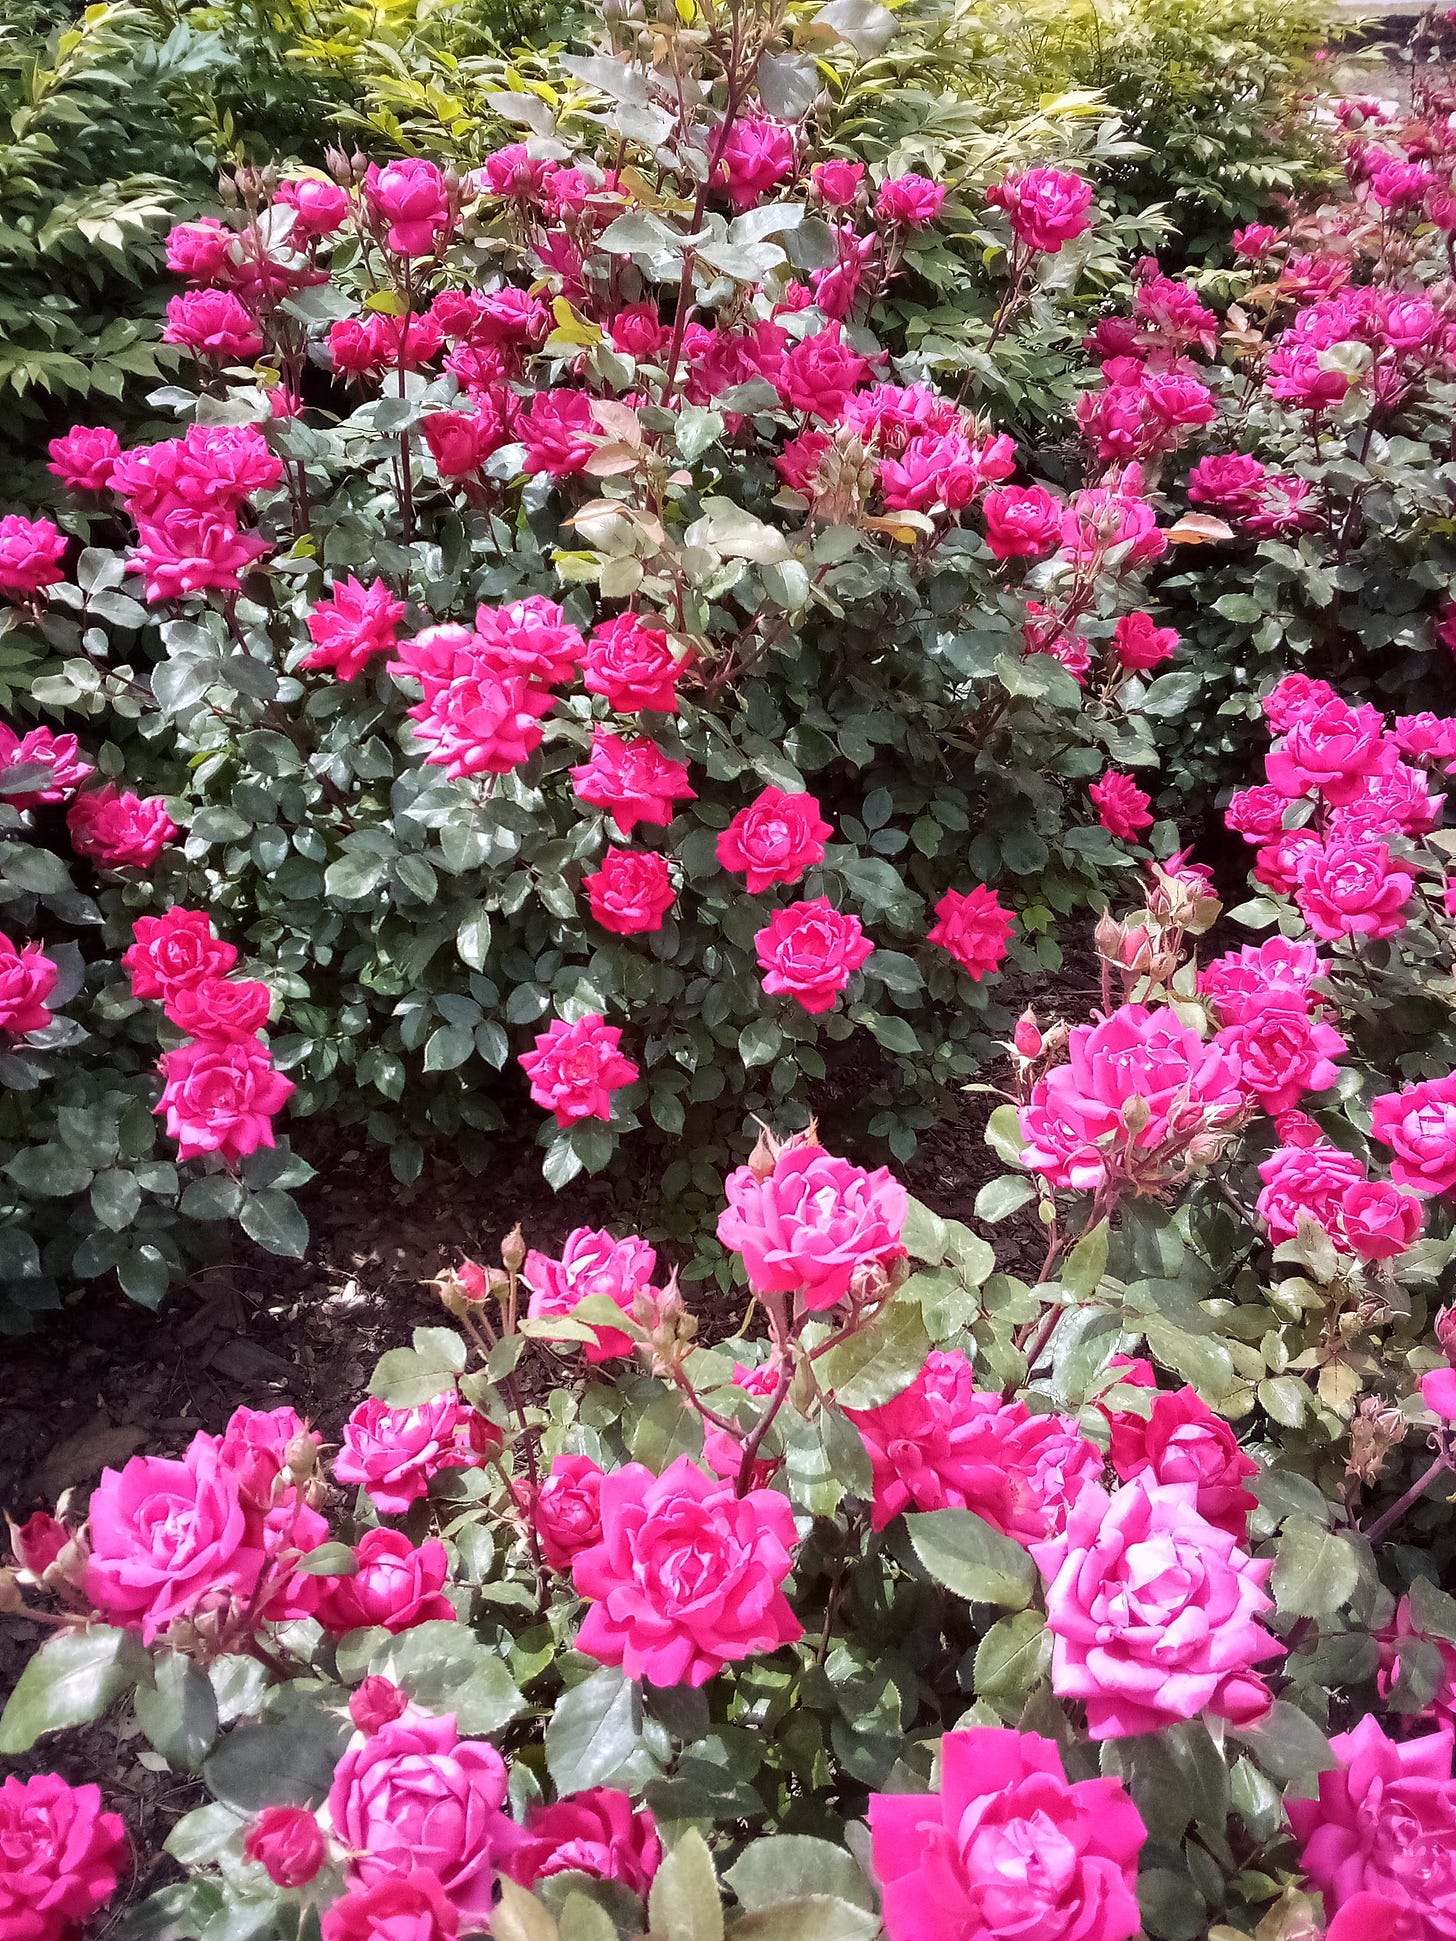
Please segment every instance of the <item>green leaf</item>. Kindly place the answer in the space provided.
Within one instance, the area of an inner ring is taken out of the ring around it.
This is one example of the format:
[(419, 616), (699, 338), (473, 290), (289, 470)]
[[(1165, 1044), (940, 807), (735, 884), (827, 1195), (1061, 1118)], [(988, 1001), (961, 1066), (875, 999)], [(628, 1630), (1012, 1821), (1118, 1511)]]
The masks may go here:
[(57, 1198), (82, 1193), (93, 1180), (93, 1168), (60, 1142), (54, 1141), (23, 1148), (6, 1164), (4, 1171), (21, 1191), (28, 1196)]
[(974, 1204), (976, 1218), (992, 1224), (1007, 1218), (1037, 1196), (1037, 1190), (1034, 1181), (1023, 1174), (1003, 1174), (983, 1185), (978, 1192)]
[(724, 1941), (724, 1918), (715, 1869), (707, 1844), (696, 1828), (689, 1828), (666, 1855), (652, 1882), (649, 1900), (649, 1920), (654, 1936), (660, 1935), (663, 1941)]
[(523, 1710), (525, 1702), (502, 1658), (467, 1625), (446, 1620), (429, 1620), (393, 1637), (371, 1657), (370, 1672), (388, 1677), (429, 1711), (455, 1713), (461, 1734), (483, 1736), (500, 1730)]
[(1136, 707), (1136, 711), (1160, 719), (1171, 719), (1183, 714), (1194, 697), (1202, 688), (1202, 676), (1192, 671), (1179, 670), (1164, 674), (1153, 681)]
[(932, 1348), (919, 1303), (895, 1296), (871, 1322), (821, 1358), (818, 1368), (820, 1383), (832, 1392), (840, 1408), (865, 1409), (877, 1407), (903, 1392), (919, 1374)]
[(563, 1694), (557, 1702), (545, 1735), (546, 1763), (560, 1795), (600, 1786), (616, 1773), (638, 1747), (640, 1732), (634, 1686), (615, 1667), (603, 1667)]
[(1279, 1540), (1270, 1586), (1280, 1613), (1312, 1617), (1331, 1615), (1349, 1600), (1358, 1585), (1360, 1570), (1358, 1555), (1344, 1534), (1322, 1527), (1311, 1519), (1296, 1515), (1287, 1519)]
[(494, 1941), (560, 1941), (557, 1923), (547, 1908), (533, 1895), (504, 1874), (499, 1880), (500, 1898), (491, 1918), (490, 1931)]
[(984, 1133), (985, 1141), (1000, 1158), (1008, 1164), (1020, 1166), (1025, 1143), (1020, 1127), (1018, 1108), (1008, 1103), (996, 1107), (989, 1116)]
[(873, 1941), (882, 1932), (879, 1915), (835, 1896), (811, 1895), (757, 1911), (734, 1923), (729, 1941)]
[(1021, 1701), (1044, 1674), (1049, 1663), (1051, 1640), (1039, 1611), (1023, 1610), (996, 1621), (977, 1647), (974, 1665), (975, 1689), (980, 1696)]
[[(452, 1389), (465, 1364), (464, 1343), (449, 1329), (435, 1328), (415, 1330), (415, 1347), (388, 1350), (380, 1359), (370, 1379), (368, 1393), (395, 1408), (414, 1408)], [(422, 1348), (419, 1337), (426, 1337)]]
[(738, 1045), (739, 1056), (745, 1068), (771, 1063), (778, 1054), (782, 1041), (782, 1031), (777, 1023), (768, 1018), (753, 1018), (739, 1032)]
[(874, 1894), (852, 1854), (829, 1841), (799, 1834), (763, 1837), (751, 1843), (726, 1874), (726, 1880), (743, 1907), (750, 1912), (810, 1896), (833, 1896), (868, 1911), (874, 1908)]
[(1282, 1785), (1295, 1783), (1312, 1794), (1319, 1772), (1335, 1769), (1339, 1762), (1321, 1728), (1293, 1703), (1277, 1699), (1268, 1713), (1254, 1725), (1230, 1728), (1234, 1737), (1247, 1746), (1262, 1769)]
[(1105, 1274), (1108, 1256), (1109, 1234), (1108, 1222), (1104, 1217), (1077, 1242), (1061, 1269), (1060, 1282), (1065, 1289), (1080, 1299), (1088, 1299), (1095, 1293)]
[(916, 1557), (935, 1580), (967, 1601), (996, 1604), (1019, 1611), (1029, 1604), (1037, 1583), (1037, 1569), (1029, 1553), (969, 1510), (947, 1509), (905, 1516), (906, 1529)]
[(300, 1574), (320, 1576), (351, 1576), (358, 1573), (358, 1559), (353, 1549), (341, 1542), (325, 1542), (301, 1557), (296, 1567)]
[(282, 1714), (233, 1729), (204, 1763), (203, 1778), (216, 1800), (249, 1815), (275, 1803), (315, 1807), (326, 1797), (337, 1762), (351, 1730), (347, 1716), (320, 1703), (304, 1700)]
[(488, 959), (491, 941), (491, 918), (484, 905), (476, 903), (459, 923), (456, 934), (456, 950), (462, 962), (475, 971), (483, 970)]
[(894, 1053), (905, 1055), (916, 1055), (922, 1050), (920, 1041), (910, 1024), (902, 1017), (865, 1011), (862, 1020), (878, 1043)]
[(47, 1732), (92, 1723), (147, 1672), (148, 1659), (132, 1633), (99, 1625), (56, 1633), (27, 1662), (0, 1718), (0, 1755), (23, 1755)]
[(306, 1252), (309, 1236), (307, 1219), (288, 1194), (279, 1188), (263, 1188), (246, 1194), (242, 1202), (239, 1218), (242, 1228), (256, 1243), (275, 1256), (301, 1258)]
[(164, 1654), (154, 1662), (152, 1685), (140, 1684), (133, 1699), (137, 1719), (150, 1743), (171, 1767), (196, 1772), (218, 1737), (218, 1706), (211, 1683), (197, 1663), (177, 1652)]

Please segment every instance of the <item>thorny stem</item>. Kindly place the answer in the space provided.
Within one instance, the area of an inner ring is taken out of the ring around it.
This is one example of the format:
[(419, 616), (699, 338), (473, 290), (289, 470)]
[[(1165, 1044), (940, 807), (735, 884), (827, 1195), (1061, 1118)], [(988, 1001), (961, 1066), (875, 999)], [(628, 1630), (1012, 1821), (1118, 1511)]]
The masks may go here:
[(786, 1358), (780, 1373), (778, 1384), (766, 1410), (744, 1445), (735, 1488), (735, 1495), (740, 1498), (747, 1495), (752, 1485), (754, 1462), (768, 1432), (787, 1399), (794, 1375), (793, 1359)]

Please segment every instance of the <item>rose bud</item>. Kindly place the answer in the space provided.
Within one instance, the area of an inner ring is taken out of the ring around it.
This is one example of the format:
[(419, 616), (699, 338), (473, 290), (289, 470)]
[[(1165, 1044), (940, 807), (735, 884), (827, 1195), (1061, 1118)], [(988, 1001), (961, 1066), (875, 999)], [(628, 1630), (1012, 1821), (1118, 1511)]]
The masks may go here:
[(400, 1717), (409, 1704), (406, 1694), (386, 1676), (372, 1675), (366, 1678), (351, 1696), (348, 1705), (349, 1715), (356, 1728), (367, 1735), (376, 1732)]
[(519, 1273), (526, 1260), (527, 1250), (520, 1225), (517, 1223), (502, 1243), (501, 1254), (502, 1263), (508, 1273)]
[(1438, 1343), (1449, 1360), (1456, 1362), (1456, 1305), (1448, 1305), (1438, 1312), (1435, 1322), (1435, 1331)]
[(10, 1543), (13, 1556), (22, 1569), (39, 1579), (56, 1560), (68, 1544), (68, 1535), (63, 1525), (49, 1512), (37, 1511), (22, 1525), (10, 1524)]
[(1023, 1059), (1034, 1061), (1041, 1056), (1044, 1046), (1043, 1036), (1032, 1008), (1028, 1007), (1017, 1021), (1014, 1033), (1014, 1048)]
[(274, 1885), (287, 1889), (303, 1886), (314, 1879), (325, 1861), (327, 1849), (324, 1834), (315, 1816), (304, 1808), (293, 1806), (275, 1806), (264, 1809), (250, 1827), (244, 1843), (245, 1858), (262, 1865)]

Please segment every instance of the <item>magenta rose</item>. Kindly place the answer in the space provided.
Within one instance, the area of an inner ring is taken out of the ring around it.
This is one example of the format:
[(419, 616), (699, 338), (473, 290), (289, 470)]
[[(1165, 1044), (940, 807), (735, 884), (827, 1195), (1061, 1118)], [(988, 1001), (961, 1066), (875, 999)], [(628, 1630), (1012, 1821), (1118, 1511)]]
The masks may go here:
[(67, 537), (47, 518), (32, 520), (18, 514), (9, 514), (0, 519), (0, 591), (30, 596), (64, 580), (65, 576), (61, 563), (68, 543)]
[(160, 917), (138, 917), (133, 928), (133, 942), (120, 961), (130, 974), (133, 994), (136, 998), (167, 1001), (174, 991), (196, 985), (206, 978), (225, 976), (238, 961), (235, 947), (215, 937), (210, 918), (203, 912), (174, 907)]
[(1154, 819), (1150, 811), (1150, 798), (1129, 776), (1113, 770), (1107, 770), (1099, 781), (1089, 787), (1089, 795), (1098, 812), (1100, 824), (1111, 834), (1122, 840), (1136, 840), (1140, 833), (1151, 826)]
[(127, 1855), (125, 1828), (118, 1814), (103, 1811), (100, 1788), (93, 1784), (74, 1786), (56, 1774), (39, 1774), (23, 1780), (13, 1775), (0, 1782), (0, 1934), (8, 1941), (65, 1941), (114, 1895)]
[(1210, 505), (1235, 517), (1244, 517), (1258, 508), (1268, 468), (1259, 459), (1243, 454), (1210, 454), (1198, 460), (1189, 473), (1187, 487), (1189, 501), (1196, 505)]
[(650, 710), (671, 713), (677, 710), (677, 684), (686, 664), (675, 657), (665, 629), (632, 613), (623, 613), (597, 627), (589, 639), (584, 666), (584, 685), (589, 692), (602, 695), (616, 712)]
[(1300, 911), (1317, 937), (1331, 941), (1354, 933), (1384, 938), (1406, 927), (1405, 911), (1415, 885), (1410, 872), (1394, 866), (1386, 844), (1366, 838), (1333, 836), (1322, 845), (1317, 840), (1302, 852), (1297, 862), (1295, 895)]
[(1174, 628), (1157, 626), (1151, 615), (1142, 610), (1119, 618), (1114, 629), (1113, 648), (1121, 665), (1130, 670), (1147, 671), (1171, 657), (1178, 647), (1180, 637)]
[(1372, 1136), (1393, 1151), (1392, 1179), (1422, 1194), (1444, 1194), (1456, 1189), (1456, 1074), (1445, 1078), (1419, 1082), (1399, 1092), (1380, 1095), (1372, 1103)]
[(1361, 1161), (1317, 1135), (1311, 1143), (1283, 1145), (1258, 1167), (1263, 1186), (1255, 1207), (1266, 1223), (1270, 1237), (1276, 1244), (1296, 1237), (1301, 1214), (1308, 1217), (1334, 1237), (1338, 1235), (1342, 1199), (1347, 1190), (1366, 1181)]
[(1339, 1224), (1349, 1250), (1365, 1261), (1393, 1259), (1407, 1251), (1421, 1234), (1424, 1214), (1419, 1200), (1414, 1193), (1386, 1181), (1361, 1180), (1350, 1184), (1341, 1196)]
[(295, 234), (301, 232), (311, 239), (334, 235), (348, 218), (351, 206), (347, 191), (324, 176), (306, 175), (284, 179), (279, 184), (274, 197), (276, 203), (295, 212)]
[(996, 559), (1021, 558), (1043, 558), (1057, 546), (1060, 537), (1063, 509), (1061, 503), (1043, 486), (1026, 487), (1006, 486), (987, 493), (983, 502), (987, 544)]
[(978, 885), (966, 894), (948, 889), (935, 906), (937, 921), (927, 934), (928, 941), (945, 949), (975, 982), (994, 971), (1005, 958), (1008, 938), (1016, 922), (1013, 913), (1003, 908), (995, 891)]
[(76, 424), (67, 434), (50, 441), (48, 448), (50, 462), (46, 468), (73, 491), (101, 492), (110, 486), (112, 468), (121, 451), (118, 435), (110, 427), (84, 427)]
[(659, 1477), (637, 1462), (604, 1476), (601, 1488), (602, 1541), (573, 1558), (572, 1573), (577, 1592), (593, 1602), (575, 1641), (581, 1652), (661, 1687), (704, 1685), (728, 1663), (771, 1651), (798, 1640), (804, 1632), (782, 1592), (798, 1539), (788, 1499), (771, 1490), (752, 1490), (740, 1499), (729, 1486), (681, 1456)]
[(409, 1702), (405, 1693), (389, 1679), (380, 1675), (367, 1676), (351, 1695), (348, 1708), (351, 1721), (362, 1734), (373, 1734), (400, 1717), (406, 1711)]
[(1268, 1000), (1283, 1001), (1286, 997), (1307, 1007), (1313, 982), (1325, 973), (1327, 964), (1312, 944), (1276, 936), (1257, 946), (1247, 945), (1218, 957), (1198, 972), (1197, 989), (1212, 1002), (1219, 1024), (1236, 1025), (1252, 1015)]
[(1067, 1782), (1056, 1743), (1030, 1731), (980, 1727), (947, 1733), (940, 1742), (941, 1791), (929, 1794), (870, 1794), (868, 1814), (888, 1941), (990, 1941), (1019, 1936), (1026, 1941), (1128, 1941), (1142, 1930), (1136, 1887), (1139, 1855), (1146, 1839), (1145, 1825), (1118, 1777)]
[(1243, 1453), (1231, 1426), (1206, 1406), (1193, 1388), (1186, 1386), (1175, 1392), (1160, 1392), (1147, 1419), (1133, 1413), (1110, 1415), (1111, 1437), (1110, 1459), (1119, 1478), (1126, 1482), (1145, 1474), (1155, 1483), (1194, 1483), (1198, 1514), (1242, 1544), (1246, 1542), (1248, 1519), (1258, 1501), (1245, 1487), (1245, 1479), (1259, 1474), (1259, 1465)]
[(866, 170), (866, 164), (834, 159), (814, 164), (811, 170), (811, 181), (821, 200), (830, 207), (838, 209), (850, 207), (857, 199)]
[(1384, 717), (1380, 710), (1368, 704), (1355, 708), (1338, 698), (1302, 709), (1290, 724), (1282, 744), (1266, 757), (1267, 779), (1291, 799), (1318, 791), (1333, 805), (1348, 802), (1358, 793), (1365, 777), (1387, 767), (1394, 750), (1386, 740)]
[(372, 1396), (357, 1406), (344, 1425), (340, 1449), (332, 1464), (336, 1481), (362, 1486), (377, 1510), (385, 1514), (401, 1514), (426, 1494), (429, 1482), (443, 1470), (471, 1466), (474, 1460), (468, 1437), (470, 1411), (453, 1390), (411, 1408), (392, 1408)]
[(363, 184), (364, 199), (375, 222), (386, 230), (385, 243), (392, 253), (408, 257), (433, 255), (438, 237), (449, 229), (452, 219), (450, 196), (442, 170), (432, 162), (413, 157), (392, 161), (382, 168), (371, 164)]
[(271, 988), (262, 981), (206, 976), (195, 985), (171, 990), (163, 1006), (169, 1019), (194, 1038), (232, 1043), (252, 1040), (268, 1022), (272, 1001)]
[[(81, 759), (78, 738), (72, 734), (57, 735), (43, 726), (31, 730), (22, 738), (5, 724), (0, 722), (0, 788), (7, 803), (17, 809), (29, 809), (43, 803), (65, 802), (94, 772), (93, 766)], [(5, 786), (16, 769), (38, 768), (49, 772), (38, 786), (18, 790)]]
[(823, 1311), (856, 1293), (856, 1282), (883, 1281), (886, 1270), (906, 1253), (901, 1236), (908, 1212), (908, 1195), (885, 1167), (868, 1172), (808, 1142), (785, 1145), (767, 1175), (750, 1166), (738, 1167), (725, 1184), (728, 1204), (716, 1223), (721, 1244), (742, 1256), (751, 1285), (764, 1292), (799, 1293), (809, 1311)]
[(381, 1879), (374, 1887), (355, 1889), (334, 1902), (322, 1915), (322, 1941), (454, 1941), (459, 1929), (460, 1913), (434, 1874), (420, 1869), (412, 1874)]
[[(638, 1294), (650, 1291), (657, 1258), (655, 1250), (635, 1234), (617, 1240), (606, 1230), (579, 1228), (569, 1233), (559, 1260), (532, 1249), (527, 1255), (523, 1275), (531, 1294), (528, 1312), (532, 1319), (569, 1315), (576, 1305), (589, 1296), (605, 1296), (628, 1314)], [(632, 1354), (632, 1340), (625, 1332), (608, 1326), (595, 1326), (596, 1342), (586, 1344), (586, 1360), (598, 1363)]]
[(1084, 1701), (1090, 1735), (1098, 1739), (1151, 1732), (1207, 1710), (1245, 1724), (1268, 1708), (1269, 1694), (1251, 1667), (1285, 1650), (1258, 1622), (1273, 1604), (1264, 1587), (1273, 1563), (1251, 1559), (1229, 1534), (1198, 1514), (1196, 1483), (1156, 1484), (1145, 1474), (1109, 1495), (1095, 1483), (1084, 1488), (1070, 1512), (1064, 1534), (1031, 1547), (1046, 1583), (1047, 1625), (1053, 1636), (1052, 1685), (1057, 1697)]
[(504, 1762), (495, 1748), (482, 1741), (460, 1739), (453, 1716), (435, 1717), (414, 1711), (351, 1744), (338, 1764), (327, 1801), (334, 1837), (349, 1855), (348, 1879), (367, 1888), (401, 1875), (432, 1872), (462, 1917), (479, 1927), (489, 1922), (498, 1856), (507, 1849), (515, 1830), (502, 1811), (508, 1781)]
[(261, 1865), (274, 1885), (287, 1890), (303, 1886), (313, 1880), (323, 1866), (328, 1851), (325, 1836), (314, 1814), (303, 1807), (283, 1805), (265, 1808), (250, 1825), (244, 1844), (244, 1858)]
[(826, 896), (794, 903), (774, 915), (768, 924), (754, 935), (755, 950), (764, 973), (763, 988), (768, 995), (790, 995), (809, 1013), (819, 1013), (832, 1009), (854, 973), (874, 951), (857, 916), (836, 910)]
[(468, 478), (478, 473), (488, 458), (506, 442), (506, 429), (497, 413), (486, 405), (472, 410), (449, 410), (432, 412), (422, 420), (421, 429), (440, 476), (445, 479)]
[(733, 208), (740, 212), (753, 207), (793, 172), (796, 161), (794, 131), (780, 123), (763, 117), (741, 116), (734, 120), (717, 147), (717, 179), (725, 186)]
[(1248, 1010), (1239, 1022), (1219, 1032), (1215, 1042), (1237, 1062), (1240, 1084), (1271, 1116), (1289, 1108), (1308, 1092), (1323, 1092), (1336, 1082), (1340, 1073), (1333, 1059), (1344, 1053), (1347, 1043), (1336, 1029), (1312, 1016), (1302, 995), (1270, 994), (1263, 1003)]
[(67, 827), (75, 853), (110, 869), (150, 866), (179, 832), (161, 797), (140, 798), (133, 792), (120, 792), (108, 782), (99, 788), (76, 796), (67, 812)]
[(179, 294), (169, 299), (163, 341), (191, 349), (199, 358), (231, 363), (250, 363), (264, 348), (264, 339), (252, 314), (233, 292), (215, 289), (198, 289)]
[(638, 359), (653, 359), (671, 339), (671, 329), (664, 324), (656, 302), (644, 302), (622, 308), (611, 320), (609, 331), (614, 348), (620, 352)]
[(59, 976), (59, 966), (42, 951), (38, 943), (31, 942), (18, 947), (5, 933), (0, 933), (0, 1035), (18, 1037), (43, 1030), (53, 1021), (47, 1003)]
[(571, 768), (572, 785), (579, 799), (610, 812), (621, 834), (628, 836), (639, 821), (665, 827), (673, 819), (675, 802), (696, 800), (696, 792), (687, 781), (687, 766), (666, 756), (651, 740), (640, 738), (628, 741), (599, 725), (593, 729), (589, 761)]
[(757, 894), (777, 883), (797, 883), (809, 867), (823, 862), (826, 842), (833, 834), (832, 826), (822, 818), (818, 801), (810, 793), (789, 793), (770, 785), (746, 808), (737, 812), (716, 840), (717, 858), (724, 869), (745, 874), (747, 891)]
[(1449, 1728), (1400, 1742), (1390, 1740), (1374, 1716), (1366, 1716), (1350, 1731), (1330, 1741), (1340, 1765), (1319, 1775), (1316, 1799), (1286, 1798), (1286, 1814), (1303, 1847), (1301, 1863), (1311, 1883), (1324, 1897), (1326, 1911), (1336, 1913), (1360, 1893), (1379, 1893), (1398, 1906), (1424, 1941), (1445, 1941), (1456, 1934), (1456, 1780), (1452, 1776), (1452, 1733)]
[(877, 220), (916, 228), (925, 227), (935, 221), (945, 200), (945, 187), (919, 174), (909, 173), (903, 176), (886, 179), (875, 200), (874, 211)]
[(529, 475), (545, 474), (558, 479), (580, 473), (599, 444), (599, 434), (590, 396), (586, 392), (564, 387), (554, 391), (537, 391), (519, 422), (518, 435), (524, 447), (523, 470)]
[(577, 1554), (601, 1541), (600, 1491), (604, 1473), (592, 1459), (577, 1454), (554, 1457), (550, 1474), (527, 1507), (541, 1545), (545, 1561), (554, 1570), (566, 1572)]
[(416, 1548), (401, 1531), (378, 1526), (366, 1532), (354, 1550), (358, 1570), (351, 1576), (325, 1579), (316, 1615), (325, 1630), (339, 1634), (376, 1624), (395, 1634), (427, 1621), (452, 1621), (458, 1614), (443, 1590), (450, 1572), (444, 1544), (433, 1539)]
[(50, 1512), (36, 1511), (21, 1525), (10, 1524), (10, 1547), (15, 1560), (21, 1569), (38, 1579), (58, 1559), (70, 1539), (65, 1526)]
[(587, 652), (587, 643), (579, 629), (567, 621), (560, 605), (536, 594), (495, 609), (485, 605), (477, 608), (475, 630), (480, 652), (504, 671), (518, 673), (539, 684), (556, 687), (572, 679)]
[(653, 851), (631, 851), (609, 846), (598, 870), (583, 877), (593, 917), (603, 928), (620, 935), (632, 935), (661, 930), (664, 917), (677, 898), (667, 858)]
[(560, 1872), (579, 1872), (595, 1879), (616, 1881), (644, 1901), (663, 1855), (653, 1813), (646, 1806), (635, 1810), (627, 1793), (600, 1787), (573, 1794), (553, 1804), (531, 1806), (519, 1842), (504, 1863), (506, 1873), (526, 1887)]
[(134, 1456), (120, 1472), (107, 1467), (91, 1497), (89, 1513), (90, 1557), (84, 1585), (88, 1597), (111, 1623), (139, 1628), (148, 1645), (176, 1619), (215, 1605), (246, 1602), (256, 1585), (264, 1562), (261, 1527), (244, 1509), (237, 1472), (223, 1460), (217, 1439), (198, 1433), (180, 1459)]
[(535, 1038), (532, 1052), (521, 1054), (519, 1061), (530, 1082), (531, 1099), (553, 1113), (562, 1128), (589, 1117), (611, 1120), (613, 1091), (637, 1082), (640, 1068), (620, 1052), (621, 1028), (608, 1025), (602, 1015), (590, 1014), (569, 1024), (558, 1019)]
[(398, 623), (405, 617), (406, 605), (395, 598), (384, 580), (377, 578), (367, 585), (348, 575), (334, 584), (328, 597), (317, 602), (306, 616), (307, 629), (314, 645), (299, 664), (309, 670), (328, 669), (347, 682), (356, 678), (375, 654), (395, 648)]
[(986, 202), (1005, 211), (1018, 240), (1028, 248), (1045, 253), (1058, 253), (1065, 243), (1083, 234), (1089, 226), (1093, 187), (1076, 174), (1047, 167), (1038, 167), (1009, 175), (986, 192)]
[(233, 1164), (255, 1150), (275, 1146), (272, 1120), (295, 1090), (294, 1083), (274, 1068), (267, 1048), (261, 1040), (231, 1041), (203, 1038), (163, 1054), (157, 1064), (166, 1084), (154, 1110), (164, 1116), (166, 1133), (178, 1143), (178, 1158), (184, 1161), (210, 1152)]

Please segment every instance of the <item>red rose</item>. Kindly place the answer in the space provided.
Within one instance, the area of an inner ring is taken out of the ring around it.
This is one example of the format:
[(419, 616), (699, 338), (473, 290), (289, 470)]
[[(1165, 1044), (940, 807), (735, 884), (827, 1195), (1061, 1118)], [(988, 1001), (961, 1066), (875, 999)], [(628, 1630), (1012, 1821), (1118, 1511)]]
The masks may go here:
[(670, 713), (677, 711), (677, 683), (686, 663), (675, 658), (665, 629), (632, 613), (623, 613), (597, 628), (591, 636), (586, 656), (584, 684), (589, 692), (603, 695), (614, 710), (621, 712), (652, 710)]
[(818, 800), (808, 793), (789, 793), (770, 785), (746, 808), (738, 812), (716, 840), (717, 859), (726, 870), (745, 873), (748, 892), (757, 894), (777, 883), (791, 884), (799, 881), (809, 867), (823, 862), (826, 841), (834, 833), (831, 825), (822, 819)]
[(1098, 782), (1090, 787), (1089, 794), (1098, 811), (1101, 824), (1111, 835), (1124, 840), (1135, 840), (1139, 833), (1152, 825), (1149, 796), (1134, 783), (1130, 777), (1109, 769)]
[(582, 879), (588, 893), (592, 915), (602, 927), (617, 934), (628, 935), (660, 930), (665, 915), (675, 901), (676, 893), (666, 859), (654, 851), (629, 851), (609, 846), (598, 871)]
[(324, 1834), (314, 1814), (301, 1807), (284, 1805), (265, 1808), (251, 1824), (244, 1842), (244, 1858), (262, 1865), (272, 1883), (287, 1890), (302, 1886), (313, 1880), (325, 1861), (327, 1849)]
[(160, 917), (138, 917), (133, 930), (134, 941), (120, 960), (131, 976), (133, 995), (139, 998), (166, 1001), (173, 992), (199, 984), (205, 978), (226, 975), (238, 961), (235, 947), (215, 937), (210, 919), (205, 913), (175, 906)]
[(972, 979), (978, 981), (999, 966), (1006, 954), (1008, 937), (1016, 922), (1013, 914), (1002, 907), (995, 892), (979, 885), (965, 894), (948, 889), (936, 905), (937, 922), (928, 933), (928, 940), (946, 950)]

